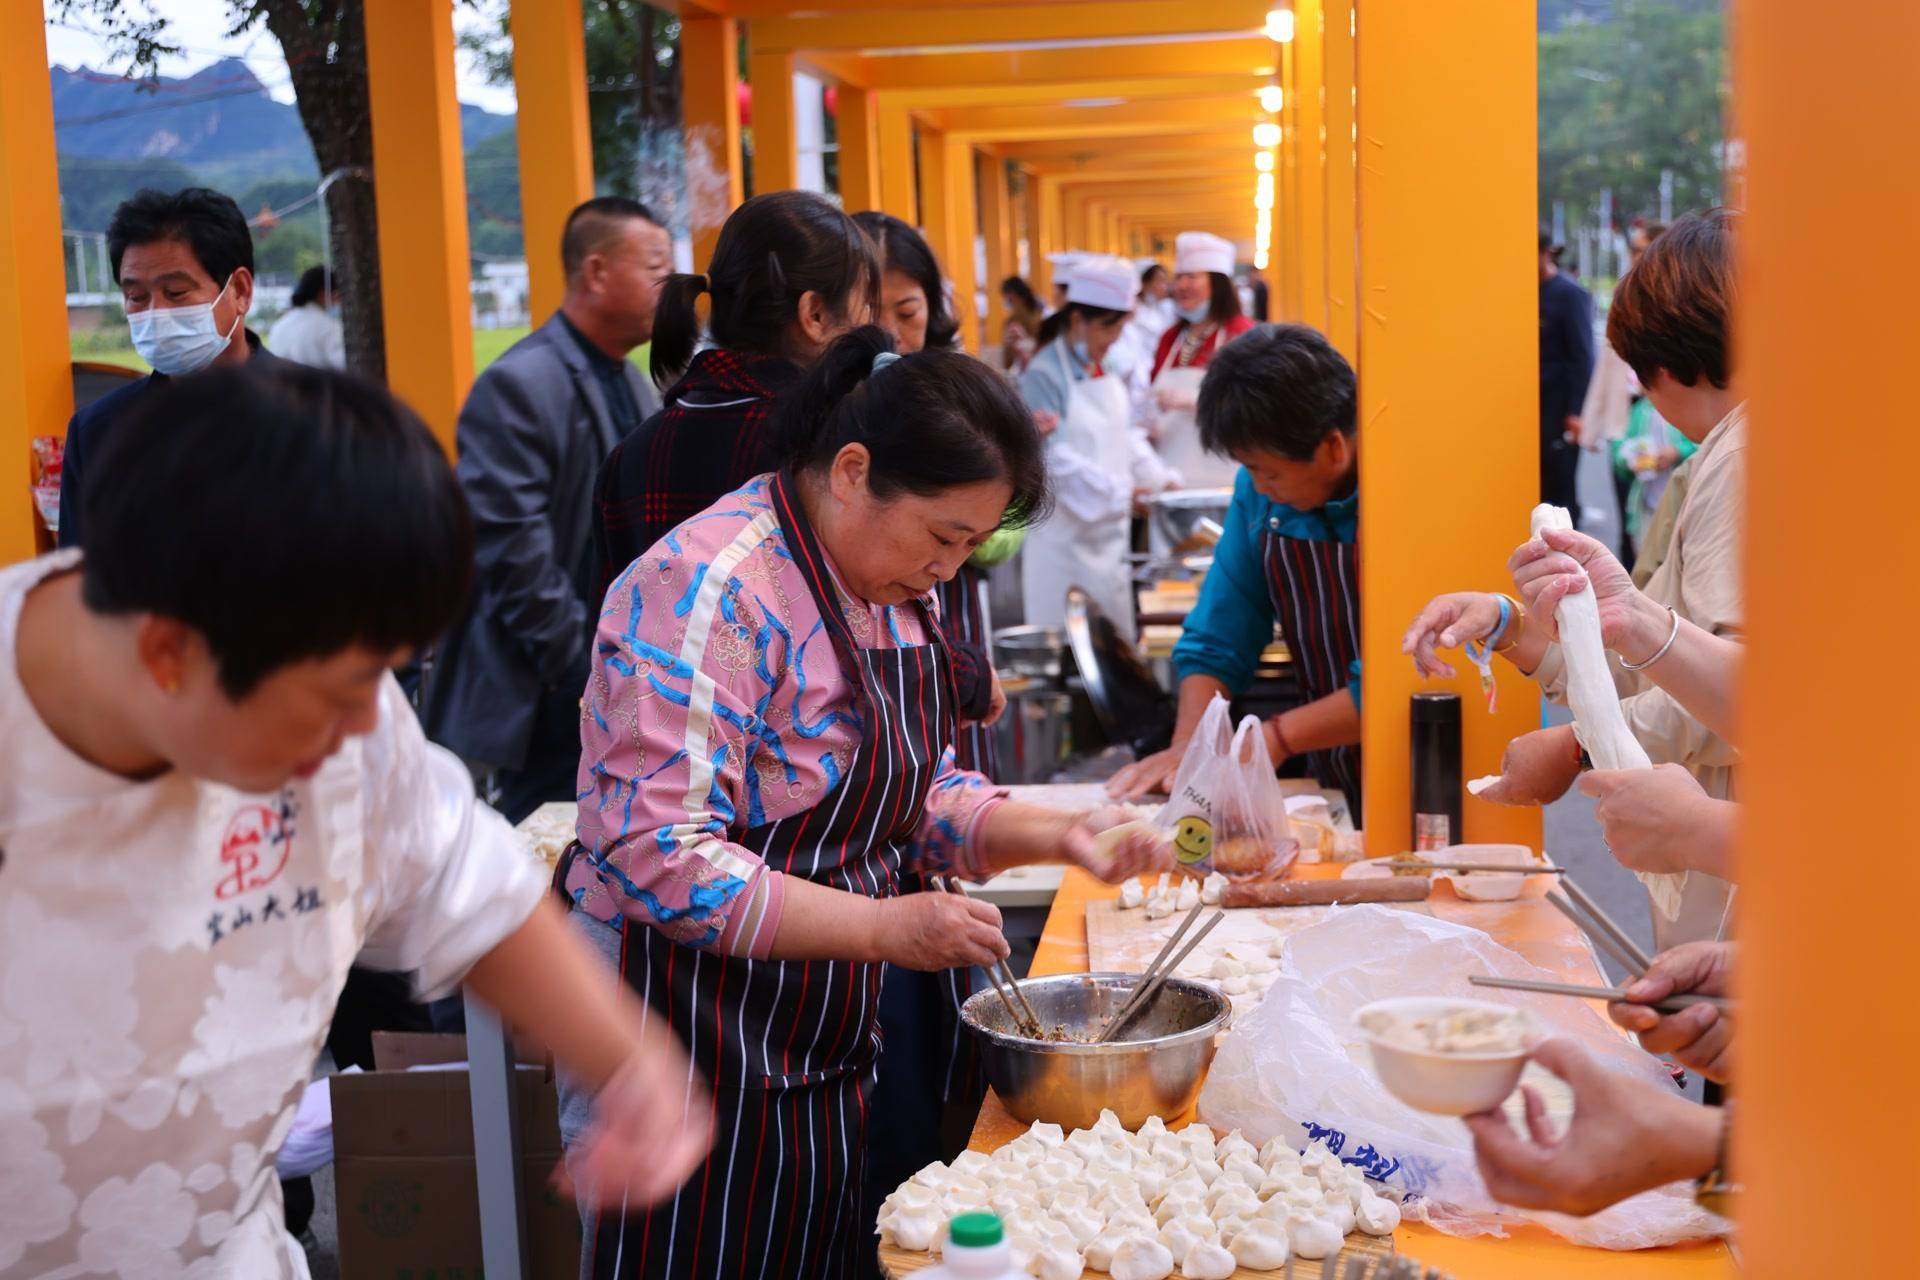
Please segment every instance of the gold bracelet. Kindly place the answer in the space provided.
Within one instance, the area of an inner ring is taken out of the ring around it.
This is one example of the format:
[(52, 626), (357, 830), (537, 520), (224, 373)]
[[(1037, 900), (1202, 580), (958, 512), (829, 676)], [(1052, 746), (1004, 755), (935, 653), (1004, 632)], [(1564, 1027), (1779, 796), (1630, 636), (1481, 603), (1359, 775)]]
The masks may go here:
[(1499, 597), (1506, 601), (1511, 611), (1510, 619), (1506, 633), (1502, 638), (1502, 642), (1494, 647), (1493, 652), (1504, 653), (1514, 648), (1518, 643), (1526, 622), (1527, 614), (1523, 605), (1512, 597), (1499, 592)]

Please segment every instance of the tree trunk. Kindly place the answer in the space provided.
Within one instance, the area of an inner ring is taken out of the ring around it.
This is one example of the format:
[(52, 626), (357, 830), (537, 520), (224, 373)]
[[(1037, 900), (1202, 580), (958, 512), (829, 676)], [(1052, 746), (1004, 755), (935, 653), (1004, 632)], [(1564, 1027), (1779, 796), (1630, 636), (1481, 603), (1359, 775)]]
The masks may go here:
[(281, 44), (295, 90), (297, 106), (324, 179), (334, 175), (326, 200), (338, 290), (342, 304), (347, 366), (370, 379), (386, 381), (380, 263), (373, 174), (373, 142), (366, 57), (363, 0), (338, 0), (315, 6), (308, 0), (259, 0), (269, 30)]

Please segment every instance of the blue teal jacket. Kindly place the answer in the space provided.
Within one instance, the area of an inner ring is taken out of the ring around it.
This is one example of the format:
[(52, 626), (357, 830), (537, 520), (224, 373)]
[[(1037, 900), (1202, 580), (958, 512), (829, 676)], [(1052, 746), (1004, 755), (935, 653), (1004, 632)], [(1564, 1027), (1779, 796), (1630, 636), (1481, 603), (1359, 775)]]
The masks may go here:
[[(1222, 538), (1172, 656), (1177, 679), (1201, 674), (1221, 680), (1236, 696), (1252, 682), (1260, 654), (1271, 641), (1276, 619), (1266, 579), (1262, 543), (1268, 529), (1297, 539), (1354, 543), (1357, 535), (1358, 493), (1309, 512), (1261, 496), (1244, 468), (1238, 471)], [(1360, 663), (1353, 662), (1348, 690), (1359, 708), (1361, 696)]]

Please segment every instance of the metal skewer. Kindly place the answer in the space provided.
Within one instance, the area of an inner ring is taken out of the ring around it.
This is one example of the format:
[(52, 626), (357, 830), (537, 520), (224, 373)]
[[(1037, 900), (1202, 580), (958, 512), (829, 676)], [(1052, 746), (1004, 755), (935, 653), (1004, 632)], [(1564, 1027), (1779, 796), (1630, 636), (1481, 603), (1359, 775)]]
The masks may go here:
[[(1620, 988), (1517, 979), (1485, 975), (1469, 975), (1469, 983), (1478, 986), (1637, 1004)], [(1721, 997), (1690, 994), (1677, 994), (1641, 1006), (1671, 1012), (1691, 1006), (1705, 1004), (1730, 1013), (1734, 1006), (1731, 1000)]]
[(1225, 912), (1221, 909), (1200, 926), (1171, 959), (1136, 988), (1136, 998), (1108, 1023), (1094, 1043), (1107, 1043), (1129, 1021), (1150, 1005), (1165, 982), (1207, 935), (1225, 919)]
[(1591, 896), (1569, 877), (1561, 882), (1569, 897), (1592, 917), (1597, 924), (1609, 933), (1635, 963), (1635, 976), (1642, 976), (1651, 963), (1650, 958), (1616, 922), (1607, 914)]
[(1523, 864), (1515, 865), (1463, 862), (1429, 862), (1410, 860), (1392, 860), (1385, 865), (1392, 870), (1458, 872), (1479, 872), (1530, 875), (1566, 875), (1567, 868), (1549, 864)]
[(1614, 959), (1632, 977), (1637, 978), (1644, 975), (1644, 967), (1636, 967), (1633, 957), (1619, 946), (1618, 942), (1596, 922), (1585, 915), (1564, 895), (1550, 891), (1545, 898), (1572, 922), (1602, 951)]
[(1128, 992), (1119, 1009), (1112, 1015), (1091, 1043), (1105, 1043), (1109, 1033), (1133, 1012), (1151, 979), (1197, 919), (1203, 909), (1203, 904), (1196, 903), (1171, 933), (1160, 949), (1144, 968), (1138, 980)]

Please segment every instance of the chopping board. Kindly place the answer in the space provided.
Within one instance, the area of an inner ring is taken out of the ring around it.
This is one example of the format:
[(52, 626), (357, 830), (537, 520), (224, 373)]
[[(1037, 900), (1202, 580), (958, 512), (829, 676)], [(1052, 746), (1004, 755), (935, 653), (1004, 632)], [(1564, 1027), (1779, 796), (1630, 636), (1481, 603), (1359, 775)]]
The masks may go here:
[[(933, 1254), (908, 1252), (889, 1245), (880, 1245), (879, 1254), (882, 1270), (889, 1277), (902, 1277), (935, 1265)], [(1356, 1234), (1347, 1237), (1346, 1246), (1337, 1259), (1341, 1270), (1355, 1257), (1372, 1255), (1384, 1258), (1391, 1253), (1391, 1239)], [(1297, 1280), (1337, 1280), (1334, 1257), (1317, 1262), (1295, 1258), (1290, 1273)], [(1257, 1271), (1239, 1267), (1233, 1272), (1233, 1280), (1265, 1280), (1290, 1274), (1284, 1269)], [(1083, 1277), (1097, 1274), (1089, 1271), (1083, 1273)], [(1176, 1267), (1174, 1276), (1181, 1274)]]
[[(1143, 972), (1181, 921), (1183, 913), (1149, 921), (1141, 909), (1121, 910), (1113, 899), (1089, 901), (1085, 909), (1090, 972)], [(1215, 950), (1228, 945), (1256, 946), (1264, 950), (1277, 937), (1285, 937), (1324, 921), (1334, 908), (1325, 906), (1276, 908), (1239, 908), (1226, 910), (1224, 918), (1202, 945)], [(1431, 914), (1424, 903), (1388, 904), (1397, 908)]]

